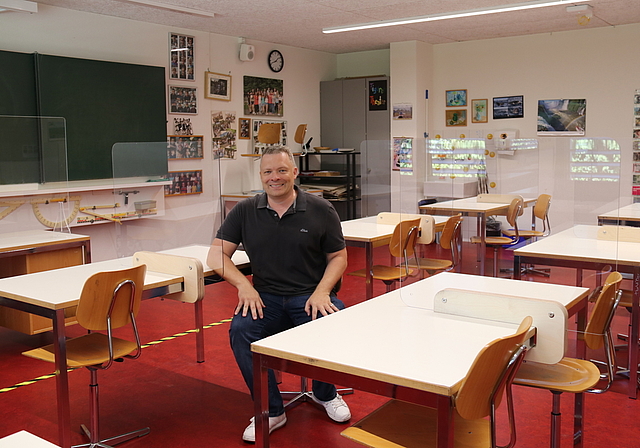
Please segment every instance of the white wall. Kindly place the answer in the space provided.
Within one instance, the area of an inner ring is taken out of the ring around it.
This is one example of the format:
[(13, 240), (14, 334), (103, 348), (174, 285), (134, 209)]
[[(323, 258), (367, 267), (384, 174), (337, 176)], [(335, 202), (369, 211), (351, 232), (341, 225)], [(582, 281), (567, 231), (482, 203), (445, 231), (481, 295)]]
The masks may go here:
[(337, 55), (337, 78), (355, 77), (372, 76), (380, 75), (385, 76), (390, 76), (390, 53), (388, 49), (376, 50), (341, 54)]
[[(242, 93), (244, 75), (284, 79), (284, 120), (288, 121), (290, 145), (294, 145), (293, 132), (298, 124), (308, 123), (307, 138), (320, 139), (319, 81), (335, 79), (337, 71), (336, 55), (257, 41), (246, 41), (256, 47), (256, 58), (250, 62), (243, 62), (238, 59), (239, 38), (122, 19), (40, 5), (38, 14), (6, 13), (0, 14), (0, 49), (28, 53), (34, 52), (63, 56), (168, 67), (168, 41), (170, 32), (195, 36), (196, 60), (196, 81), (170, 81), (167, 73), (167, 84), (198, 87), (198, 115), (168, 115), (167, 134), (173, 133), (173, 117), (191, 118), (195, 135), (204, 135), (205, 149), (205, 160), (182, 160), (169, 162), (170, 171), (204, 170), (203, 194), (166, 198), (167, 214), (162, 225), (150, 219), (127, 223), (131, 233), (137, 227), (142, 227), (140, 233), (157, 234), (159, 238), (166, 238), (169, 233), (189, 233), (189, 240), (210, 241), (213, 229), (218, 225), (219, 194), (260, 188), (254, 158), (238, 156), (250, 152), (249, 140), (238, 140), (237, 160), (221, 160), (219, 170), (211, 155), (211, 129), (210, 118), (212, 110), (231, 110), (243, 118)], [(77, 228), (78, 233), (91, 234), (95, 261), (114, 257), (112, 226), (106, 225)], [(207, 70), (232, 76), (231, 102), (204, 99), (204, 74)], [(267, 54), (276, 47), (283, 53), (285, 61), (284, 71), (276, 74), (270, 71), (267, 64)], [(147, 227), (162, 227), (160, 232), (150, 232)], [(188, 222), (188, 230), (179, 228)]]

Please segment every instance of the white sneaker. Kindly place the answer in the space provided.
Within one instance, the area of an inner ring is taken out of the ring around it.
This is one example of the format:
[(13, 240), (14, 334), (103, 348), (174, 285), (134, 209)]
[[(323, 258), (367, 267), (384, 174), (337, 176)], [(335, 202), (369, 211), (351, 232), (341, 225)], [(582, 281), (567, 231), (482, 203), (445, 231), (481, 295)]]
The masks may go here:
[[(274, 417), (269, 417), (269, 434), (275, 430), (280, 428), (285, 425), (287, 421), (286, 414), (283, 413), (282, 415)], [(249, 442), (255, 442), (255, 417), (251, 417), (251, 422), (244, 432), (242, 437), (244, 441)]]
[(350, 409), (346, 403), (338, 393), (335, 398), (331, 400), (327, 401), (322, 401), (316, 398), (315, 395), (311, 395), (312, 399), (317, 403), (323, 406), (329, 417), (333, 420), (337, 422), (344, 422), (348, 421), (351, 417)]

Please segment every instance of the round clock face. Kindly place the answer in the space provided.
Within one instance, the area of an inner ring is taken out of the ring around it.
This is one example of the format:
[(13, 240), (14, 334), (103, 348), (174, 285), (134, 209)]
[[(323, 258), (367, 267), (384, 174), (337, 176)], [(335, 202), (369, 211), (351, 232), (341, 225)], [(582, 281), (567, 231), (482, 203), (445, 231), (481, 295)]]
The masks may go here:
[(280, 51), (274, 50), (269, 53), (268, 61), (270, 69), (274, 72), (280, 72), (283, 68), (284, 64), (284, 60), (283, 56)]

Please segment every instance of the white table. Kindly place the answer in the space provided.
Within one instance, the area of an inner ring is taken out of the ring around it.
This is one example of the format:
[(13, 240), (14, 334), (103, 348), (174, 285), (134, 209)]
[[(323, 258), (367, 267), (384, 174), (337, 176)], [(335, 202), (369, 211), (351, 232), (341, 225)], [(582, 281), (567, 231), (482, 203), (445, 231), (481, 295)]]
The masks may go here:
[(630, 204), (600, 215), (598, 217), (598, 225), (608, 224), (638, 226), (640, 222), (640, 203), (633, 204)]
[[(573, 268), (577, 268), (576, 285), (582, 285), (582, 269), (601, 271), (609, 266), (616, 271), (633, 274), (633, 294), (630, 341), (637, 341), (639, 333), (640, 310), (638, 306), (640, 294), (640, 243), (602, 240), (596, 238), (599, 226), (578, 225), (519, 248), (514, 251), (514, 271), (516, 278), (520, 278), (520, 269), (522, 264), (530, 264), (556, 266)], [(637, 370), (633, 366), (638, 366), (638, 351), (632, 343), (629, 352), (630, 380), (628, 394), (630, 398), (637, 398)]]
[(51, 443), (26, 431), (23, 430), (0, 439), (0, 448), (59, 448), (58, 446)]
[[(434, 311), (434, 298), (443, 289), (456, 288), (480, 293), (507, 294), (523, 296), (522, 303), (529, 303), (528, 299), (554, 301), (553, 305), (565, 307), (567, 315), (585, 308), (589, 289), (543, 283), (519, 282), (514, 280), (450, 273), (441, 273), (322, 318), (261, 340), (252, 344), (254, 368), (254, 391), (256, 422), (256, 446), (261, 448), (269, 445), (266, 423), (268, 414), (267, 381), (267, 370), (271, 368), (363, 390), (381, 395), (438, 408), (439, 422), (438, 447), (453, 448), (453, 426), (451, 408), (451, 396), (456, 393), (471, 364), (483, 346), (496, 338), (513, 333), (522, 317), (514, 315), (511, 324), (492, 320), (441, 314)], [(345, 339), (345, 328), (350, 336)]]
[[(396, 225), (383, 224), (377, 223), (377, 216), (341, 221), (343, 235), (347, 245), (353, 247), (365, 247), (365, 260), (367, 272), (365, 280), (365, 285), (366, 291), (365, 296), (368, 300), (373, 297), (373, 280), (372, 276), (373, 260), (373, 249), (377, 247), (388, 245)], [(448, 218), (440, 217), (434, 217), (436, 226), (435, 229), (436, 232), (442, 231)]]
[[(69, 388), (66, 355), (65, 327), (64, 322), (65, 312), (77, 306), (82, 288), (87, 278), (98, 272), (123, 269), (131, 267), (136, 263), (135, 258), (143, 255), (158, 258), (157, 268), (148, 266), (144, 286), (143, 299), (155, 297), (190, 293), (189, 301), (194, 303), (197, 330), (196, 335), (196, 350), (198, 363), (204, 361), (204, 341), (201, 297), (204, 295), (204, 276), (213, 274), (212, 270), (205, 264), (209, 246), (194, 245), (166, 251), (156, 254), (149, 252), (136, 253), (134, 256), (0, 279), (0, 305), (25, 311), (52, 319), (55, 351), (56, 385), (60, 445), (64, 448), (70, 448), (70, 429)], [(243, 266), (249, 261), (244, 252), (237, 252), (233, 259), (239, 266)], [(195, 298), (192, 294), (194, 285), (197, 291)], [(174, 270), (177, 274), (165, 273)]]
[[(480, 275), (485, 275), (486, 249), (486, 224), (487, 216), (498, 215), (505, 215), (509, 206), (509, 202), (482, 202), (478, 200), (478, 196), (474, 197), (459, 199), (420, 206), (420, 210), (428, 214), (441, 215), (454, 215), (460, 213), (464, 216), (475, 216), (477, 219), (477, 231), (481, 241), (478, 249), (479, 253), (480, 267)], [(531, 206), (535, 204), (538, 198), (524, 198), (524, 207)], [(535, 217), (532, 217), (532, 225), (535, 225)], [(492, 195), (497, 197), (503, 195)], [(504, 195), (505, 197), (514, 195)]]

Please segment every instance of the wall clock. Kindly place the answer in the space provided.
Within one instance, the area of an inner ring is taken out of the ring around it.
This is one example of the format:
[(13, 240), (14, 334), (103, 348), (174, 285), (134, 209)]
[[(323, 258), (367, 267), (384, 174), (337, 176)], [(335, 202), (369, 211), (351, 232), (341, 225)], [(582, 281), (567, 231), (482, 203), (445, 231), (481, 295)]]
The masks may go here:
[(268, 60), (269, 68), (274, 72), (280, 72), (283, 68), (284, 64), (284, 60), (283, 56), (281, 52), (277, 50), (272, 50), (269, 54)]

